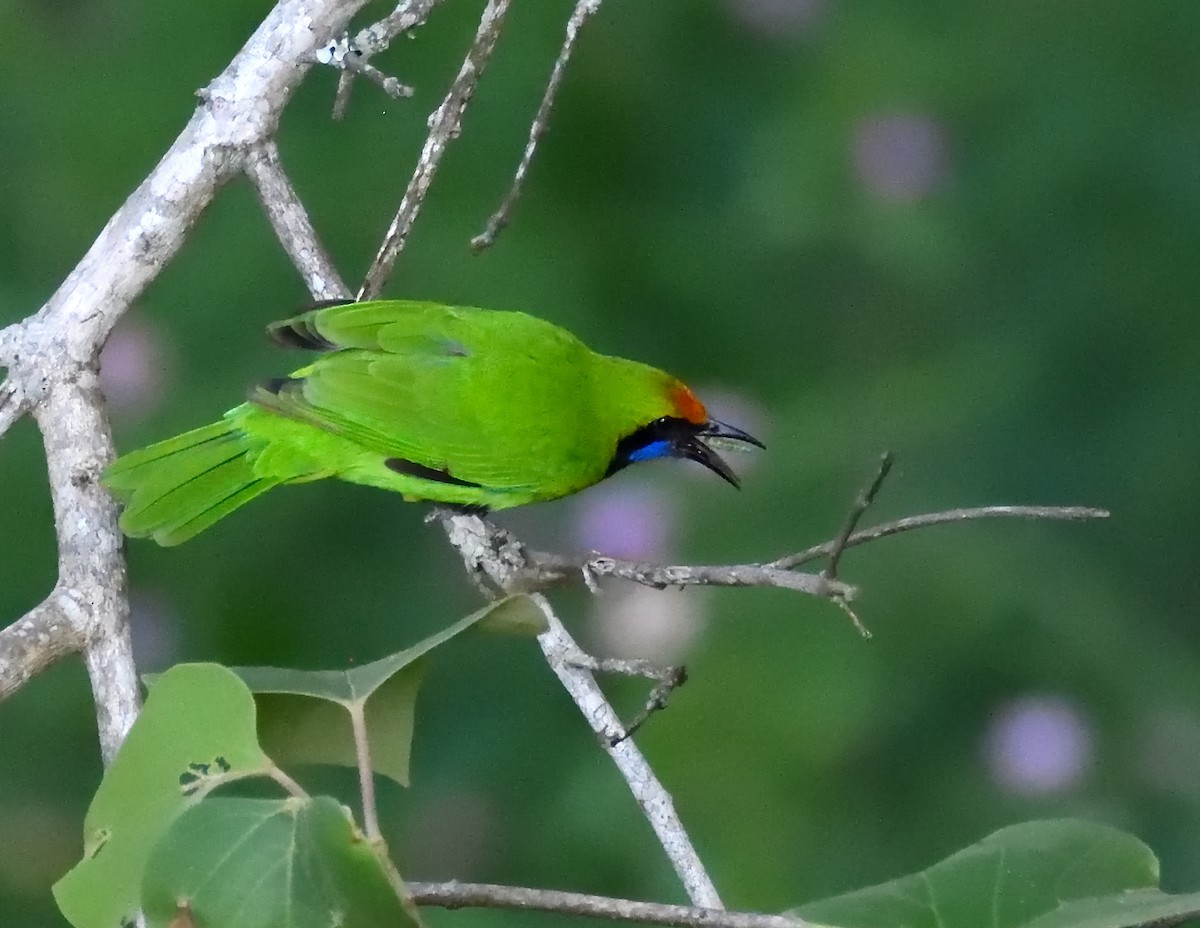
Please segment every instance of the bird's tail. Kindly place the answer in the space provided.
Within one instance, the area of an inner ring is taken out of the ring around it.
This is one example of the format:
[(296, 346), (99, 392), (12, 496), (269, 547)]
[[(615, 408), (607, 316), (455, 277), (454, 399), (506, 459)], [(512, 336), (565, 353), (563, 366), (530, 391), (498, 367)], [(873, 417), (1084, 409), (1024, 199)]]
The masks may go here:
[(279, 479), (256, 475), (250, 441), (235, 422), (226, 419), (122, 456), (107, 469), (102, 480), (126, 506), (119, 522), (124, 532), (133, 537), (152, 536), (160, 545), (169, 546), (184, 542), (245, 503), (279, 483)]

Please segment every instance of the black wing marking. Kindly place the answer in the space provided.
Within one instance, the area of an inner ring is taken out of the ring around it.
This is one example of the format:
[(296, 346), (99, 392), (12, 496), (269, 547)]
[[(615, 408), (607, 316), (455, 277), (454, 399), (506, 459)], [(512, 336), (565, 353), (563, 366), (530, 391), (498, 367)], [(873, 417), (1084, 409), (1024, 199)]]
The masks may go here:
[(406, 459), (393, 457), (385, 459), (385, 465), (394, 472), (436, 482), (457, 486), (475, 488), (481, 488), (483, 485), (454, 477), (445, 470), (432, 468)]

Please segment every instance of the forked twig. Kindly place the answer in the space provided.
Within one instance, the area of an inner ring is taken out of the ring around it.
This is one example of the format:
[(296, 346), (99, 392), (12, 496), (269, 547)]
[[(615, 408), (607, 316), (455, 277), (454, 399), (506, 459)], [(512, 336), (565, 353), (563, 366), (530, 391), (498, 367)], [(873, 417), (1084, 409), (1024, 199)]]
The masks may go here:
[(882, 455), (877, 472), (870, 484), (857, 495), (842, 530), (834, 540), (827, 564), (821, 575), (832, 580), (837, 576), (837, 567), (848, 540), (865, 512), (870, 507), (892, 467), (894, 458), (890, 451)]
[(608, 736), (610, 744), (615, 745), (636, 733), (653, 714), (666, 708), (670, 695), (687, 681), (687, 671), (685, 666), (662, 666), (646, 660), (635, 659), (597, 658), (591, 655), (581, 654), (575, 665), (594, 673), (641, 677), (654, 681), (654, 686), (648, 695), (643, 709), (619, 732)]
[[(360, 73), (372, 79), (392, 96), (411, 96), (411, 90), (394, 78), (389, 77), (369, 64), (369, 58), (387, 49), (397, 36), (408, 33), (425, 22), (432, 10), (442, 0), (402, 0), (389, 15), (362, 29), (352, 39), (344, 38), (332, 46), (353, 55), (355, 62), (327, 62), (344, 66), (339, 79), (333, 111), (333, 119), (343, 119), (348, 106), (355, 73)], [(335, 57), (332, 49), (329, 57)]]

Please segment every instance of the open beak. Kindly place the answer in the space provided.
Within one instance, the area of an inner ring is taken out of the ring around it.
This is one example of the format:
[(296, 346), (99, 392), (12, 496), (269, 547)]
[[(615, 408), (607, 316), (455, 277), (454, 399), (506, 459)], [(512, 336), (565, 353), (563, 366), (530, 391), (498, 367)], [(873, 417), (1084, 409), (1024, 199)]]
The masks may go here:
[(740, 480), (724, 460), (710, 447), (705, 443), (704, 439), (716, 439), (720, 442), (733, 441), (753, 445), (765, 449), (764, 444), (744, 431), (711, 418), (694, 436), (683, 443), (679, 450), (681, 456), (700, 463), (717, 474), (736, 488), (740, 488)]

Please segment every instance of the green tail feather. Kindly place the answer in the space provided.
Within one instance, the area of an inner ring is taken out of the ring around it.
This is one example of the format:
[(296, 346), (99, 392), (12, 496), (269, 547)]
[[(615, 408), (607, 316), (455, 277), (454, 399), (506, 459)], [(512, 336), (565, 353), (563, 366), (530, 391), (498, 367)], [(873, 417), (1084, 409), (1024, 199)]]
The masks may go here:
[(119, 523), (125, 533), (134, 537), (150, 536), (166, 547), (184, 542), (259, 494), (280, 483), (279, 479), (259, 477), (255, 472), (248, 439), (233, 422), (223, 420), (123, 456), (107, 469), (103, 481), (126, 506)]

